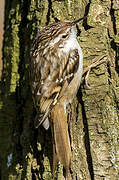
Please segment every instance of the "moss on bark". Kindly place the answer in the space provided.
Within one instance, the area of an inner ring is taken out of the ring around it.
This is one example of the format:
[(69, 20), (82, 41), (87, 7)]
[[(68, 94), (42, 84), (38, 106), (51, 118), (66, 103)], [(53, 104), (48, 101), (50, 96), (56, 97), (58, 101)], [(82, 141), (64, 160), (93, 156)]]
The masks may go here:
[(0, 175), (1, 179), (19, 179), (40, 179), (44, 180), (53, 179), (63, 179), (62, 165), (58, 165), (58, 170), (54, 177), (52, 175), (52, 151), (51, 133), (50, 129), (46, 132), (41, 126), (38, 130), (34, 130), (33, 121), (35, 114), (33, 106), (29, 84), (29, 78), (28, 74), (29, 64), (29, 50), (31, 42), (38, 29), (51, 22), (59, 20), (72, 20), (83, 16), (84, 15), (89, 15), (86, 21), (81, 25), (78, 24), (77, 29), (80, 35), (79, 42), (83, 50), (84, 58), (84, 68), (93, 62), (94, 58), (104, 54), (106, 62), (95, 68), (91, 71), (89, 78), (89, 84), (93, 87), (89, 90), (86, 89), (83, 81), (78, 93), (71, 106), (68, 110), (68, 115), (70, 122), (70, 132), (72, 148), (71, 178), (80, 180), (89, 179), (93, 180), (104, 179), (112, 179), (117, 180), (119, 177), (119, 168), (118, 159), (119, 145), (118, 140), (119, 130), (118, 126), (119, 114), (119, 49), (118, 45), (119, 41), (118, 37), (119, 33), (119, 17), (118, 2), (113, 0), (101, 1), (97, 0), (89, 1), (79, 1), (75, 0), (57, 1), (48, 0), (40, 1), (10, 1), (6, 0), (5, 13), (5, 23), (3, 69), (0, 92), (0, 130), (1, 134), (0, 139)]

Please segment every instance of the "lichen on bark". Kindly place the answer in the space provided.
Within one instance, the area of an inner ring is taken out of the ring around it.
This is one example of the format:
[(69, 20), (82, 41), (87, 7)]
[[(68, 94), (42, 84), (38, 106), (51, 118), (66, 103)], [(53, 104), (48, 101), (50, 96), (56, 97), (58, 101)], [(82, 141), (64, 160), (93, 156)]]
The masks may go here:
[(0, 175), (1, 179), (48, 179), (63, 179), (62, 167), (59, 163), (56, 174), (52, 177), (52, 154), (53, 154), (50, 128), (47, 132), (41, 127), (37, 130), (34, 129), (33, 121), (35, 114), (30, 90), (28, 73), (29, 69), (29, 51), (32, 40), (37, 31), (43, 26), (58, 20), (73, 20), (88, 14), (87, 20), (83, 23), (77, 25), (78, 34), (80, 35), (79, 42), (82, 48), (84, 56), (84, 68), (92, 63), (94, 58), (104, 54), (106, 62), (91, 70), (88, 82), (92, 88), (86, 90), (83, 78), (79, 91), (72, 104), (67, 111), (70, 122), (70, 133), (72, 150), (71, 175), (71, 179), (88, 180), (112, 179), (117, 180), (119, 177), (119, 168), (118, 159), (119, 145), (118, 141), (119, 131), (118, 125), (119, 117), (119, 41), (118, 37), (119, 33), (119, 16), (118, 1), (111, 0), (101, 1), (97, 0), (91, 1), (79, 1), (75, 0), (57, 1), (48, 0), (40, 1), (10, 1), (6, 0), (5, 13), (5, 26), (3, 54), (3, 69), (0, 92), (0, 130), (1, 134), (0, 139)]

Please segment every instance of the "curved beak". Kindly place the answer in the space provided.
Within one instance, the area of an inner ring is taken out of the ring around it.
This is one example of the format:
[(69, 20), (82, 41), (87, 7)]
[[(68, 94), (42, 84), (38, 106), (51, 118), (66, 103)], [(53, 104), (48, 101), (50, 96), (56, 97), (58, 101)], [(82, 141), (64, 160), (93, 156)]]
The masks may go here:
[(73, 21), (73, 22), (70, 23), (73, 25), (73, 26), (82, 20), (84, 20), (88, 17), (86, 16), (83, 17)]

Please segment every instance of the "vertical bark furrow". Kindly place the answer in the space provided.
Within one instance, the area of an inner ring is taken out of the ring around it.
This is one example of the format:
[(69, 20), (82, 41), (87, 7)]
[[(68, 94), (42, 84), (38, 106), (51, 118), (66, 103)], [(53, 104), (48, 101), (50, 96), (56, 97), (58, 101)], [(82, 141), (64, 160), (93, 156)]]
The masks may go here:
[(118, 0), (108, 0), (104, 1), (94, 0), (79, 0), (52, 0), (36, 1), (32, 0), (18, 1), (13, 0), (11, 1), (6, 0), (5, 7), (5, 18), (3, 52), (3, 71), (0, 84), (0, 157), (0, 175), (2, 180), (15, 179), (21, 180), (24, 179), (40, 179), (45, 180), (52, 179), (63, 180), (63, 169), (59, 163), (56, 174), (52, 177), (52, 156), (53, 152), (51, 138), (51, 130), (46, 131), (41, 127), (37, 130), (34, 129), (33, 122), (35, 115), (31, 95), (28, 72), (29, 68), (29, 52), (31, 41), (41, 27), (54, 21), (61, 20), (74, 20), (85, 15), (88, 15), (87, 19), (77, 25), (78, 35), (80, 35), (79, 42), (82, 48), (84, 57), (84, 68), (91, 64), (95, 58), (101, 55), (105, 55), (106, 63), (100, 65), (92, 69), (90, 73), (88, 82), (92, 89), (86, 89), (83, 83), (69, 110), (70, 126), (70, 133), (72, 153), (71, 162), (71, 167), (70, 171), (72, 179), (83, 180), (96, 180), (111, 179), (115, 180), (119, 179), (119, 164), (118, 160), (119, 144), (119, 128), (118, 124), (119, 120), (119, 4)]
[(80, 104), (81, 102), (82, 112), (83, 121), (84, 129), (84, 135), (85, 133), (84, 138), (84, 142), (86, 151), (87, 161), (89, 171), (91, 180), (94, 180), (94, 172), (93, 165), (93, 161), (91, 153), (90, 140), (89, 133), (88, 120), (87, 120), (85, 108), (84, 103), (82, 97), (82, 92), (80, 92), (78, 97), (79, 99)]

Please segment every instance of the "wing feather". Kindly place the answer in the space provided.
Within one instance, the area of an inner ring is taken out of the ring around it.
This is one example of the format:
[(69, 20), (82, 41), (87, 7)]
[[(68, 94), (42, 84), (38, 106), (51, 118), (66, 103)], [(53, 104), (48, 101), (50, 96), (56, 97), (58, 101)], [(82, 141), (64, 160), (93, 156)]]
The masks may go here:
[(68, 85), (72, 80), (74, 76), (74, 73), (77, 71), (79, 63), (79, 56), (78, 51), (77, 49), (71, 50), (70, 50), (68, 55), (63, 52), (58, 56), (58, 54), (57, 50), (51, 49), (47, 51), (45, 49), (45, 55), (42, 49), (37, 54), (36, 49), (34, 54), (34, 49), (36, 45), (35, 44), (33, 49), (32, 47), (31, 54), (31, 68), (30, 73), (31, 85), (34, 103), (37, 111), (37, 115), (35, 119), (35, 128), (39, 127), (39, 125), (43, 123), (48, 116), (53, 106), (57, 103), (58, 99), (62, 96)]

